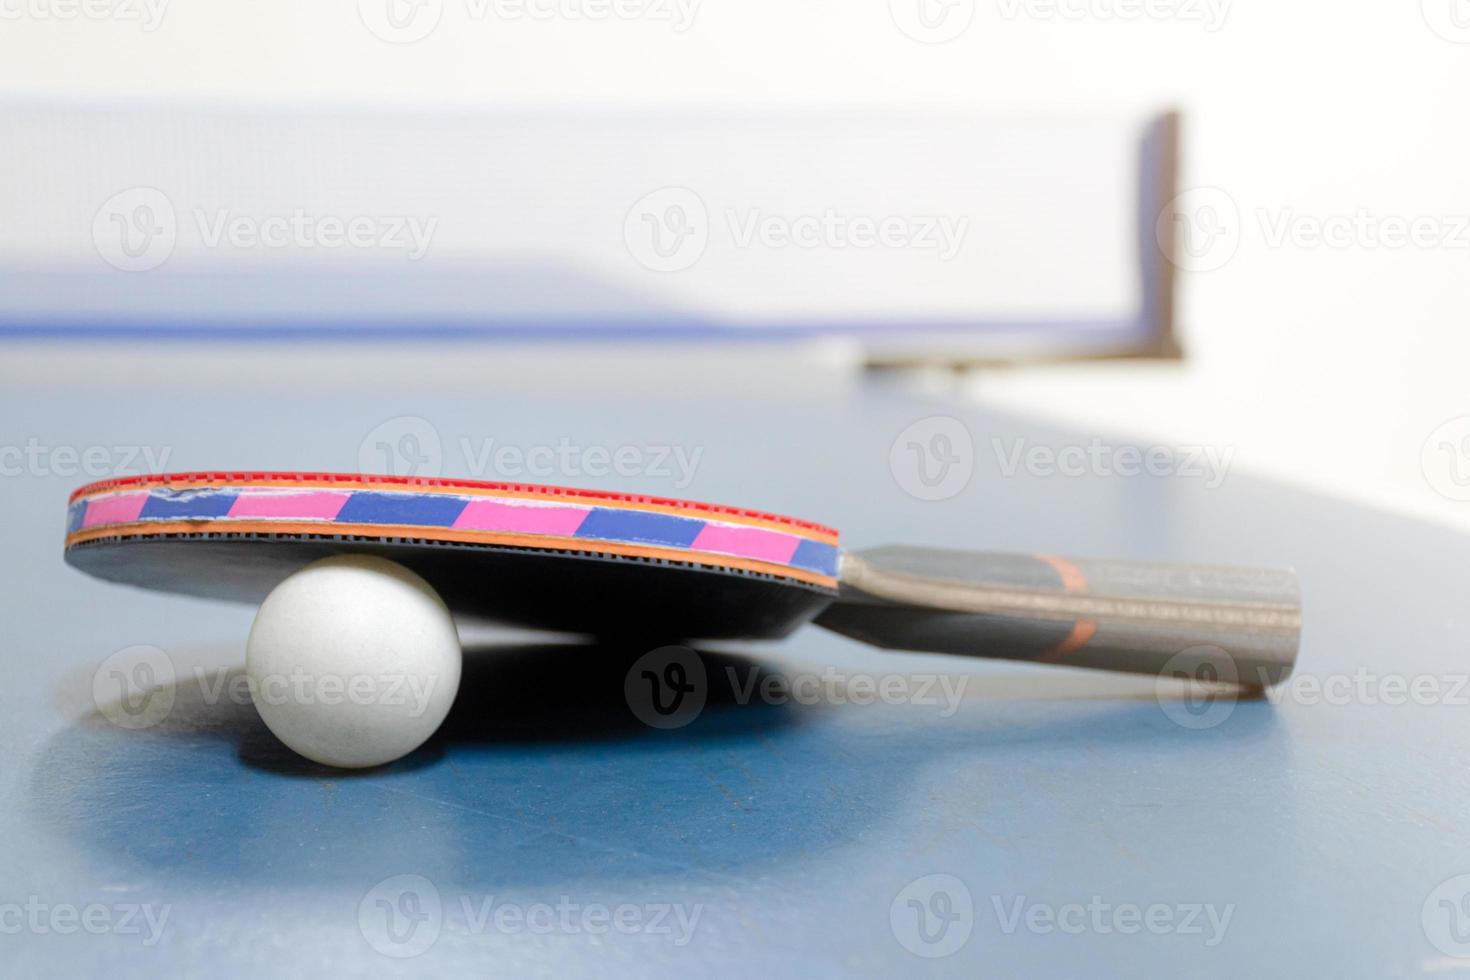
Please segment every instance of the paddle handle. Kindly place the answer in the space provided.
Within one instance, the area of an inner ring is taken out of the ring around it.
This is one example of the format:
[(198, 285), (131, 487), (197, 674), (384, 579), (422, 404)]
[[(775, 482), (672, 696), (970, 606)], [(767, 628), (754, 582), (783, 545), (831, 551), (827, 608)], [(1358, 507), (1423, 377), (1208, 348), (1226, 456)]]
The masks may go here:
[(999, 658), (1149, 674), (1175, 674), (1267, 688), (1291, 673), (1299, 646), (1302, 608), (1295, 574), (1287, 570), (1082, 559), (904, 547), (886, 547), (842, 556), (840, 598), (816, 620), (821, 626), (887, 649)]

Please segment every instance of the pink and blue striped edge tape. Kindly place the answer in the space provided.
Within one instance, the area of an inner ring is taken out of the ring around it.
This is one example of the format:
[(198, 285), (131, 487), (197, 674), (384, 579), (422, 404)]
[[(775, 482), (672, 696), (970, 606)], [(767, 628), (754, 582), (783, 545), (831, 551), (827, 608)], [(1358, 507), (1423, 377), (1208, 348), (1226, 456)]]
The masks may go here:
[(292, 521), (345, 529), (352, 525), (383, 525), (508, 533), (626, 544), (730, 556), (796, 569), (835, 579), (838, 572), (838, 546), (796, 532), (696, 516), (558, 500), (370, 489), (282, 489), (278, 487), (223, 486), (219, 487), (126, 489), (76, 497), (68, 509), (67, 536), (111, 526), (183, 521), (219, 522), (248, 527), (251, 522)]

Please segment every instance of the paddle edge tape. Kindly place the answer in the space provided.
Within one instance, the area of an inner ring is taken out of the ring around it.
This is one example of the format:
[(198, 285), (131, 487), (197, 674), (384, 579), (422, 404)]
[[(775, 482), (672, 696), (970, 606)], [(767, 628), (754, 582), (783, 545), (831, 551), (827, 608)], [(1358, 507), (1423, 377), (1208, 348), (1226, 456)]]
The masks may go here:
[(318, 488), (345, 490), (359, 489), (532, 499), (555, 499), (687, 514), (708, 514), (758, 525), (799, 529), (817, 539), (836, 545), (839, 531), (821, 523), (779, 514), (710, 503), (646, 495), (548, 485), (482, 481), (450, 478), (291, 471), (193, 471), (189, 472), (115, 477), (86, 484), (71, 492), (69, 502), (118, 490), (163, 488), (268, 487), (286, 490)]
[(73, 493), (68, 510), (66, 549), (98, 541), (213, 533), (310, 536), (386, 540), (403, 539), (652, 559), (783, 578), (835, 591), (839, 558), (835, 532), (821, 526), (768, 514), (710, 505), (515, 484), (459, 486), (445, 480), (432, 487), (393, 478), (323, 480), (292, 474), (255, 474), (259, 479), (233, 481), (216, 474), (179, 474), (96, 483)]

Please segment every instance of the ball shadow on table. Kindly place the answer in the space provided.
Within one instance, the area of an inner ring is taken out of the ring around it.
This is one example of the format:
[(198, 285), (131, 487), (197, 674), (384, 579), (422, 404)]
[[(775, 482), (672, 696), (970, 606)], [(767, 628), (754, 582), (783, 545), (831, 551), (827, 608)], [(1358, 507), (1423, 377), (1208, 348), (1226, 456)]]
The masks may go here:
[[(32, 773), (33, 817), (39, 829), (66, 835), (130, 872), (273, 884), (343, 882), (368, 888), (391, 875), (410, 873), (475, 888), (647, 880), (722, 881), (858, 843), (910, 802), (918, 775), (939, 766), (962, 780), (1022, 778), (1036, 747), (1048, 752), (1098, 740), (1147, 743), (1149, 753), (1196, 753), (1199, 739), (1165, 720), (1155, 704), (1126, 700), (1069, 707), (1057, 701), (969, 703), (941, 724), (906, 707), (806, 704), (754, 694), (781, 671), (770, 663), (737, 654), (702, 652), (705, 701), (683, 724), (659, 729), (639, 719), (635, 694), (648, 648), (582, 643), (479, 648), (467, 651), (459, 695), (442, 728), (424, 747), (394, 764), (352, 773), (302, 760), (275, 740), (248, 699), (227, 695), (238, 670), (183, 677), (174, 686), (172, 707), (164, 721), (143, 731), (118, 728), (97, 711), (51, 738)], [(1229, 740), (1270, 738), (1273, 719), (1256, 704), (1214, 735)]]
[[(588, 642), (471, 647), (466, 650), (459, 690), (451, 710), (437, 732), (421, 748), (393, 764), (361, 770), (341, 770), (316, 764), (295, 754), (276, 739), (250, 705), (238, 723), (240, 762), (281, 775), (348, 780), (433, 766), (457, 747), (588, 745), (676, 736), (689, 741), (738, 739), (801, 721), (796, 704), (771, 704), (749, 693), (772, 673), (761, 661), (740, 655), (667, 647), (680, 665), (697, 663), (701, 673), (698, 703), (669, 719), (666, 728), (653, 727), (642, 718), (661, 720), (657, 712), (650, 714), (652, 698), (663, 692), (648, 688), (646, 678), (628, 675), (651, 646)], [(660, 661), (637, 673), (661, 672), (669, 665)], [(232, 670), (226, 680), (238, 684), (243, 671)], [(187, 715), (208, 707), (194, 705)]]

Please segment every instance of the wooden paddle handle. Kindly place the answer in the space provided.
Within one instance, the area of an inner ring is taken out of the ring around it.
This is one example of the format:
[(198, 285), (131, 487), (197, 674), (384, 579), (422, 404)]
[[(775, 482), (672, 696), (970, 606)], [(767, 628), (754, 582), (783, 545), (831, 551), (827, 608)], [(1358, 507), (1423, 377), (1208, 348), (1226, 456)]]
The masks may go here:
[(842, 557), (840, 598), (817, 619), (818, 624), (879, 647), (1050, 663), (1149, 674), (1173, 673), (1261, 688), (1278, 683), (1291, 673), (1300, 643), (1301, 607), (1296, 577), (1292, 571), (1082, 559), (887, 546)]

